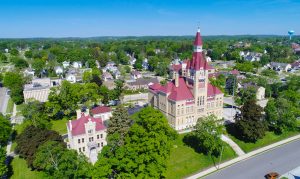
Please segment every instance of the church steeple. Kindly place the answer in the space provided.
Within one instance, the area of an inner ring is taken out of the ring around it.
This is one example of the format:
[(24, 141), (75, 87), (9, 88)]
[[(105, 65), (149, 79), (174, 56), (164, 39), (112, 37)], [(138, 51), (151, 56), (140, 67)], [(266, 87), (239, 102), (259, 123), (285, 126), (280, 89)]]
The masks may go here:
[(201, 36), (200, 32), (200, 28), (198, 26), (198, 28), (195, 39), (194, 44), (194, 52), (202, 52), (202, 45), (203, 45)]

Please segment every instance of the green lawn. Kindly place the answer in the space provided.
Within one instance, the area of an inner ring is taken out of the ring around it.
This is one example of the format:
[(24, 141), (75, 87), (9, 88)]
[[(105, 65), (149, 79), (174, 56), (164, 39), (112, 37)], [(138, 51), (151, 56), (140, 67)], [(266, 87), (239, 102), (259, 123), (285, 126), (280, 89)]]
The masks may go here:
[(13, 176), (12, 174), (11, 179), (41, 179), (46, 178), (43, 174), (42, 172), (32, 171), (28, 168), (25, 160), (18, 157), (15, 157), (12, 162)]
[(11, 150), (9, 151), (13, 152), (15, 149), (17, 145), (16, 141), (13, 141), (11, 146)]
[[(214, 165), (215, 160), (216, 165), (219, 161), (219, 158), (213, 160), (208, 156), (203, 155), (205, 154), (195, 152), (193, 148), (190, 147), (185, 145), (182, 140), (185, 134), (181, 134), (178, 139), (174, 142), (173, 148), (171, 149), (171, 153), (170, 158), (167, 165), (167, 178), (173, 179), (178, 178), (182, 178), (197, 172)], [(236, 155), (234, 151), (227, 145), (226, 145), (223, 152), (222, 161), (228, 160), (234, 158)]]
[(60, 134), (65, 134), (67, 133), (67, 129), (66, 124), (68, 121), (67, 119), (64, 119), (60, 120), (53, 120), (51, 121), (52, 125), (52, 128), (51, 129), (58, 132)]
[(9, 98), (7, 106), (6, 113), (12, 113), (13, 111), (14, 102), (13, 102), (11, 98)]
[(291, 137), (295, 135), (300, 134), (300, 131), (294, 131), (288, 132), (278, 135), (273, 132), (270, 131), (266, 132), (265, 136), (261, 139), (258, 140), (254, 143), (249, 142), (245, 142), (240, 139), (237, 137), (237, 133), (234, 128), (233, 126), (226, 125), (227, 128), (228, 136), (235, 142), (239, 145), (242, 150), (247, 153), (254, 150), (271, 144), (287, 138)]

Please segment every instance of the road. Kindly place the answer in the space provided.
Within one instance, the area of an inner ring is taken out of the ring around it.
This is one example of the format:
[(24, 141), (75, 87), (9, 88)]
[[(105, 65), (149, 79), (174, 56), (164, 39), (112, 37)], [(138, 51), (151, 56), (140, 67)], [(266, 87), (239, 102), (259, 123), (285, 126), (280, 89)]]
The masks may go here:
[(9, 99), (9, 97), (10, 96), (6, 95), (6, 90), (8, 89), (1, 87), (0, 88), (0, 112), (4, 114), (6, 113), (7, 104)]
[(253, 157), (247, 160), (239, 162), (229, 167), (225, 168), (206, 177), (203, 178), (208, 179), (217, 179), (221, 178), (230, 179), (263, 179), (265, 174), (269, 172), (274, 171), (282, 175), (283, 174), (299, 166), (300, 166), (300, 139), (292, 142)]

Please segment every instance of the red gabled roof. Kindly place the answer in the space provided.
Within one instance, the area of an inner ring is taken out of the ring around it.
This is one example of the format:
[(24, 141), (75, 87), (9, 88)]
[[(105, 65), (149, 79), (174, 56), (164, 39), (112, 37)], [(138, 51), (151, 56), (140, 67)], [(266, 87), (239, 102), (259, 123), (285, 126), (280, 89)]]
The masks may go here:
[(208, 96), (214, 96), (218, 94), (222, 94), (222, 91), (218, 89), (218, 88), (214, 86), (209, 83), (208, 82), (207, 95)]
[(237, 70), (235, 69), (230, 72), (232, 75), (239, 75), (241, 73)]
[(197, 46), (202, 46), (203, 42), (202, 44), (202, 38), (200, 32), (199, 28), (196, 34), (196, 37), (194, 41), (194, 45)]
[(176, 101), (192, 99), (194, 99), (193, 95), (189, 89), (188, 88), (183, 78), (179, 78), (178, 80), (179, 84), (177, 88), (174, 84), (176, 82), (172, 81), (174, 82), (168, 82), (172, 84), (172, 88), (171, 93), (168, 97), (170, 99)]
[(111, 112), (111, 108), (106, 106), (98, 106), (96, 107), (91, 110), (92, 114), (99, 114), (104, 113)]
[(89, 120), (89, 118), (92, 122), (96, 122), (96, 131), (105, 130), (106, 128), (104, 124), (103, 123), (101, 118), (94, 118), (88, 115), (86, 117), (83, 112), (81, 116), (79, 119), (70, 121), (67, 125), (73, 136), (84, 134), (85, 134), (85, 122), (86, 124)]
[(182, 65), (180, 64), (172, 64), (171, 69), (174, 71), (179, 71), (182, 67)]

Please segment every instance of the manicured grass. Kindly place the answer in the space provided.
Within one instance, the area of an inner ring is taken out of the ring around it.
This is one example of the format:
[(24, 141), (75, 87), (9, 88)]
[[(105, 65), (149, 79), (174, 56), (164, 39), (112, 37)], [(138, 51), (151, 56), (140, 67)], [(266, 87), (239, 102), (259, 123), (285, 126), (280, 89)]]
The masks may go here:
[(34, 171), (32, 171), (28, 168), (25, 160), (18, 157), (15, 157), (12, 162), (11, 165), (12, 163), (13, 176), (12, 174), (11, 179), (41, 179), (46, 178), (43, 174), (42, 172)]
[[(207, 156), (202, 153), (198, 153), (192, 148), (184, 144), (183, 139), (184, 135), (186, 134), (181, 134), (178, 139), (174, 141), (174, 144), (172, 150), (171, 148), (171, 153), (170, 158), (167, 165), (167, 174), (166, 172), (167, 178), (171, 179), (182, 178), (197, 172), (214, 165), (214, 163), (217, 165), (219, 161), (219, 158), (213, 158), (213, 159), (209, 156)], [(222, 157), (222, 161), (228, 160), (234, 158), (236, 155), (234, 151), (226, 144), (224, 148), (224, 149)]]
[(9, 151), (13, 152), (15, 149), (17, 145), (16, 141), (13, 141), (11, 146), (11, 150)]
[(242, 150), (247, 153), (254, 150), (271, 144), (287, 138), (291, 137), (295, 135), (300, 134), (300, 130), (296, 131), (287, 132), (280, 134), (275, 134), (274, 132), (268, 131), (266, 132), (264, 137), (263, 138), (258, 140), (254, 143), (250, 142), (244, 142), (242, 139), (238, 138), (238, 134), (235, 129), (234, 126), (227, 125), (226, 127), (227, 127), (228, 136), (235, 142), (239, 145)]
[(12, 113), (13, 111), (14, 102), (13, 102), (11, 98), (9, 98), (7, 105), (6, 113)]
[(51, 121), (52, 125), (51, 129), (58, 132), (60, 134), (66, 134), (67, 132), (67, 127), (66, 125), (68, 121), (67, 119), (63, 119), (61, 120), (53, 120)]
[(24, 102), (23, 104), (17, 105), (16, 108), (18, 112), (21, 112), (25, 105)]

